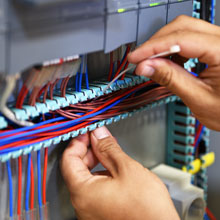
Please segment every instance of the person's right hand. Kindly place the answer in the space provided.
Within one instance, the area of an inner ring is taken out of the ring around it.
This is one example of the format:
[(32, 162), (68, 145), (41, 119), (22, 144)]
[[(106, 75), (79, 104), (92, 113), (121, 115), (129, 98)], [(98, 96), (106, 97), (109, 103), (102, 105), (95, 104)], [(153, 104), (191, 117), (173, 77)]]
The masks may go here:
[[(160, 30), (149, 40), (129, 55), (128, 59), (130, 63), (137, 64), (136, 74), (145, 76), (150, 78), (162, 85), (165, 86), (181, 98), (186, 105), (190, 108), (200, 122), (210, 128), (220, 131), (220, 27), (213, 25), (201, 20), (185, 16), (181, 16)], [(172, 61), (162, 58), (146, 60), (148, 58), (153, 55), (169, 50), (172, 45), (179, 45), (181, 48), (179, 55), (185, 58), (199, 58), (200, 62), (208, 64), (208, 68), (206, 69), (196, 78), (191, 75), (183, 68)]]

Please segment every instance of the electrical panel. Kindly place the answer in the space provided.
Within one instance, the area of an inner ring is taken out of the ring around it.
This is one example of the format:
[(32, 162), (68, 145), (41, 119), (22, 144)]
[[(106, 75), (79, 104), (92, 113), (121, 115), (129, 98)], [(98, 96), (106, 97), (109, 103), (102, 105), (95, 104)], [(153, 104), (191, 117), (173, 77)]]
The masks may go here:
[(138, 36), (137, 43), (138, 45), (143, 43), (147, 40), (155, 33), (166, 24), (167, 14), (167, 5), (161, 5), (157, 7), (150, 7), (140, 8), (139, 12), (138, 29)]
[[(82, 0), (64, 1), (61, 5), (61, 1), (13, 1), (1, 0), (0, 11), (2, 11), (1, 15), (0, 31), (1, 59), (0, 72), (12, 74), (19, 72), (32, 65), (40, 63), (44, 61), (77, 54), (91, 53), (97, 51), (102, 51), (109, 52), (117, 48), (122, 45), (133, 42), (141, 43), (148, 38), (163, 25), (180, 14), (191, 14), (192, 8), (192, 1), (180, 2), (174, 4), (170, 4), (166, 1), (121, 1), (107, 0), (106, 2), (101, 0)], [(146, 24), (146, 30), (144, 27), (144, 19), (150, 19)], [(22, 56), (19, 54), (22, 50)], [(168, 16), (168, 20), (164, 21)], [(43, 54), (40, 52), (44, 50)]]
[[(162, 179), (167, 186), (181, 219), (185, 219), (196, 206), (193, 200), (199, 198), (200, 203), (199, 212), (191, 219), (200, 219), (204, 212), (205, 201), (207, 197), (207, 178), (206, 169), (215, 161), (214, 154), (209, 152), (209, 130), (199, 123), (193, 115), (189, 108), (184, 105), (180, 99), (165, 88), (142, 76), (136, 76), (127, 59), (129, 52), (146, 41), (161, 28), (180, 15), (209, 18), (214, 22), (214, 7), (207, 7), (197, 1), (189, 0), (66, 0), (0, 0), (0, 90), (2, 95), (0, 99), (0, 171), (0, 206), (0, 219), (43, 219), (71, 219), (75, 217), (68, 195), (59, 170), (59, 159), (69, 140), (103, 126), (108, 126), (124, 151), (150, 169), (156, 167), (153, 171)], [(200, 70), (205, 67), (196, 59), (190, 59), (184, 66), (189, 71)], [(43, 206), (39, 198), (34, 200), (34, 194), (42, 192), (44, 196)], [(128, 68), (129, 72), (117, 78), (121, 72)], [(45, 165), (42, 172), (43, 180), (41, 187), (41, 165)], [(196, 146), (201, 150), (194, 154)], [(37, 181), (38, 189), (32, 187)], [(169, 180), (177, 174), (173, 181)], [(175, 191), (181, 192), (176, 196)], [(170, 167), (158, 164), (166, 164)], [(23, 176), (19, 180), (17, 176)]]
[(190, 16), (190, 14), (191, 14), (189, 10), (192, 8), (192, 2), (190, 1), (185, 1), (183, 2), (179, 2), (173, 3), (168, 5), (168, 14), (167, 21), (168, 23), (172, 21), (173, 19), (182, 14)]

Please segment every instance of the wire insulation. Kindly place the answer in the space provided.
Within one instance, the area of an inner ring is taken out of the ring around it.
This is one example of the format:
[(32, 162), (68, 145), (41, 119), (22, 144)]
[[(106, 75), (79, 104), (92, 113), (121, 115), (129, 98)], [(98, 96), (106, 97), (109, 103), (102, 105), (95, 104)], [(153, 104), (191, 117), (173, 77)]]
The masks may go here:
[(42, 201), (41, 192), (42, 194), (41, 187), (41, 152), (39, 149), (37, 152), (37, 164), (38, 180), (38, 203), (39, 207), (42, 207)]
[(18, 159), (18, 194), (17, 198), (18, 196), (17, 209), (17, 214), (18, 216), (21, 215), (21, 205), (22, 189), (22, 159), (21, 155)]
[(25, 211), (29, 211), (29, 202), (30, 188), (31, 174), (30, 175), (31, 171), (31, 155), (29, 152), (28, 156), (28, 160), (27, 171), (27, 178), (26, 189), (25, 204)]
[(45, 148), (44, 153), (44, 165), (43, 178), (43, 182), (42, 191), (43, 197), (42, 199), (43, 205), (46, 205), (46, 183), (47, 171), (48, 155), (48, 148)]
[(11, 168), (10, 161), (8, 161), (6, 162), (8, 175), (9, 189), (9, 216), (12, 217), (13, 217), (13, 186), (12, 177)]

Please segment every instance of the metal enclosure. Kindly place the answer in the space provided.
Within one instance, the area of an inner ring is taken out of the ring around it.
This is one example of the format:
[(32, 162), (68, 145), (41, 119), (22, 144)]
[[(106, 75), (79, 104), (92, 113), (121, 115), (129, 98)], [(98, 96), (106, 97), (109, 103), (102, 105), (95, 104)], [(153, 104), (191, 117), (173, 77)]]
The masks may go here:
[[(11, 0), (0, 0), (0, 73), (11, 74), (21, 71), (34, 64), (53, 59), (79, 54), (92, 53), (99, 51), (99, 56), (103, 57), (103, 52), (107, 53), (125, 44), (137, 41), (138, 45), (150, 38), (156, 31), (180, 14), (192, 15), (192, 1), (179, 2), (168, 4), (168, 0), (151, 0), (147, 1), (141, 0), (122, 0), (120, 1), (114, 0)], [(164, 163), (166, 154), (166, 106), (162, 106), (111, 125), (109, 127), (112, 133), (117, 139), (122, 148), (132, 157), (140, 162), (147, 167), (153, 167), (160, 163)], [(74, 212), (69, 199), (69, 195), (61, 176), (59, 169), (59, 162), (60, 156), (68, 142), (66, 142), (58, 146), (51, 146), (49, 154), (47, 192), (47, 200), (49, 201), (50, 213), (50, 219), (55, 220), (65, 220), (74, 219)], [(0, 219), (5, 219), (5, 213), (8, 213), (8, 201), (4, 198), (8, 198), (7, 181), (7, 176), (5, 164), (0, 164)], [(93, 71), (89, 78), (101, 78), (106, 71), (106, 62), (102, 60), (97, 60), (97, 63), (89, 62)], [(14, 163), (13, 170), (14, 175), (17, 172), (15, 164)], [(95, 54), (90, 54), (91, 60), (95, 58)], [(156, 3), (161, 3), (153, 7), (149, 6)], [(25, 167), (27, 161), (23, 161)], [(22, 180), (25, 182), (25, 175)], [(36, 157), (35, 152), (32, 157)]]
[(138, 32), (137, 43), (138, 45), (143, 43), (147, 40), (155, 33), (166, 24), (167, 14), (167, 5), (162, 5), (160, 6), (154, 7), (140, 8), (139, 13)]
[(167, 23), (171, 22), (174, 19), (178, 16), (181, 15), (186, 15), (191, 16), (191, 12), (193, 4), (194, 3), (190, 0), (191, 1), (178, 2), (170, 4), (168, 4), (168, 10)]
[[(79, 54), (91, 53), (97, 51), (102, 51), (109, 52), (115, 49), (121, 45), (133, 42), (142, 43), (165, 24), (165, 17), (167, 17), (167, 23), (180, 14), (184, 14), (191, 15), (192, 9), (192, 0), (188, 1), (172, 3), (168, 4), (167, 0), (155, 1), (132, 0), (128, 1), (102, 0), (67, 0), (63, 1), (55, 0), (40, 1), (34, 0), (0, 0), (0, 73), (14, 74), (21, 71), (30, 66), (48, 60)], [(168, 6), (168, 11), (165, 10)]]
[(105, 51), (106, 53), (118, 48), (121, 45), (128, 43), (135, 42), (136, 40), (138, 14), (138, 10), (131, 10), (133, 11), (129, 11), (122, 13), (120, 13), (108, 14), (106, 20), (106, 36)]

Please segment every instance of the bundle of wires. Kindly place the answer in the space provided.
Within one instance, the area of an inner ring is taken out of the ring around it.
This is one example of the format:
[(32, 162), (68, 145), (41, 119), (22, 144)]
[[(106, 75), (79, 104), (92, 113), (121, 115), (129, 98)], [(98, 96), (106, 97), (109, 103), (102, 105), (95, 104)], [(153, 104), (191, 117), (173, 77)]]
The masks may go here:
[[(110, 68), (108, 77), (108, 81), (110, 81), (114, 78), (118, 76), (119, 74), (123, 69), (124, 67), (124, 70), (128, 68), (129, 63), (127, 59), (129, 53), (131, 48), (130, 45), (128, 45), (125, 52), (123, 57), (121, 61), (118, 61), (117, 66), (117, 70), (114, 76), (115, 63), (113, 61), (113, 53), (115, 52), (111, 52), (110, 55)], [(125, 75), (124, 76), (123, 74), (122, 79), (124, 79)]]
[(150, 81), (144, 83), (134, 87), (130, 89), (125, 89), (115, 93), (105, 96), (98, 98), (90, 102), (86, 102), (82, 104), (73, 105), (68, 108), (63, 109), (55, 111), (57, 117), (53, 118), (51, 114), (47, 115), (48, 119), (46, 121), (42, 121), (32, 126), (14, 129), (5, 130), (0, 132), (0, 155), (23, 149), (27, 147), (53, 138), (84, 127), (98, 120), (106, 119), (116, 115), (136, 109), (146, 105), (152, 102), (166, 97), (172, 94), (166, 89), (155, 84)]
[(88, 72), (87, 62), (87, 58), (88, 57), (84, 56), (83, 55), (82, 60), (80, 67), (80, 72), (77, 73), (75, 80), (75, 89), (77, 92), (81, 92), (82, 88), (83, 75), (84, 77), (85, 75), (85, 81), (86, 89), (89, 89), (89, 85)]
[[(151, 81), (149, 81), (131, 88), (125, 89), (88, 101), (67, 107), (45, 115), (45, 118), (41, 117), (34, 120), (35, 125), (29, 127), (15, 128), (17, 127), (7, 129), (0, 132), (0, 155), (2, 155), (19, 150), (25, 149), (29, 146), (46, 141), (67, 133), (87, 126), (98, 121), (110, 118), (126, 112), (131, 112), (155, 101), (160, 100), (169, 96), (172, 95), (167, 89), (158, 85)], [(47, 166), (48, 148), (46, 148), (44, 152), (44, 165), (43, 180), (41, 183), (41, 153), (39, 150), (37, 154), (38, 200), (39, 208), (46, 204), (46, 180)], [(34, 206), (34, 171), (31, 154), (28, 155), (27, 175), (27, 179), (25, 201), (25, 211), (33, 210)], [(22, 158), (18, 157), (18, 198), (17, 215), (21, 214), (22, 175)], [(7, 163), (9, 181), (10, 197), (10, 215), (13, 215), (13, 201), (12, 180), (10, 168), (10, 162)]]

